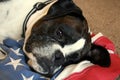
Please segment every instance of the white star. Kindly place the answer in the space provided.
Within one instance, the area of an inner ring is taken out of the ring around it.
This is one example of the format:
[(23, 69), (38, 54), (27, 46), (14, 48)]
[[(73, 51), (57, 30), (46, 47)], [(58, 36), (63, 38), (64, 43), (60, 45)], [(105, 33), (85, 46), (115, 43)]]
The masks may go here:
[(11, 50), (15, 53), (17, 54), (15, 55), (22, 56), (23, 56), (20, 52), (19, 54), (20, 49), (21, 48), (19, 48), (15, 50), (11, 48)]
[(16, 60), (10, 57), (11, 62), (10, 62), (4, 65), (12, 65), (16, 71), (17, 66), (24, 66), (24, 65), (20, 63), (21, 59), (18, 59)]
[(26, 77), (22, 74), (21, 74), (23, 78), (23, 80), (33, 80), (34, 76), (34, 75), (30, 77), (26, 78), (28, 77)]

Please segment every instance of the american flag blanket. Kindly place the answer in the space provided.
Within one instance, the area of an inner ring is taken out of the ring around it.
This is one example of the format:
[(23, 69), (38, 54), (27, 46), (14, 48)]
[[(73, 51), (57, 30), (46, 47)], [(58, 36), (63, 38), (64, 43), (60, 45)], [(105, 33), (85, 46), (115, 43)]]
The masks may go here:
[[(107, 68), (102, 67), (93, 64), (88, 61), (83, 61), (77, 64), (72, 65), (68, 66), (67, 67), (63, 69), (63, 68), (58, 71), (50, 80), (119, 80), (120, 72), (120, 59), (118, 55), (116, 54), (115, 53), (115, 49), (114, 45), (108, 38), (104, 36), (100, 33), (99, 33), (95, 35), (93, 33), (91, 36), (93, 44), (94, 43), (103, 46), (109, 51), (111, 58), (111, 66)], [(24, 40), (17, 40), (9, 39), (10, 38), (3, 40), (3, 44), (0, 44), (0, 48), (4, 50), (7, 54), (7, 57), (5, 59), (1, 60), (0, 61), (0, 80), (46, 80), (46, 78), (45, 78), (39, 74), (33, 71), (29, 66), (26, 61), (27, 58), (24, 53), (22, 49), (23, 44)]]

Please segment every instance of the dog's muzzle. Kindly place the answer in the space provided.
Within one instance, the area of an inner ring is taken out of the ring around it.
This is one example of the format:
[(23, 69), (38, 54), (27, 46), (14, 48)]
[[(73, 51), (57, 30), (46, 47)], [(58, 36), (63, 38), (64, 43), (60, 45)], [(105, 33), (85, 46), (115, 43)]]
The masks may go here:
[[(52, 39), (47, 37), (45, 37), (40, 40), (33, 42), (32, 42), (31, 46), (33, 47), (30, 52), (31, 52), (33, 53), (28, 53), (27, 55), (29, 56), (31, 62), (29, 62), (29, 65), (35, 70), (41, 74), (46, 76), (49, 77), (53, 76), (62, 66), (62, 64), (66, 63), (65, 62), (65, 58), (63, 52), (60, 50), (62, 49), (61, 46), (56, 43), (55, 40)], [(27, 52), (28, 51), (30, 50), (29, 47), (26, 47)], [(33, 56), (31, 58), (30, 54)]]

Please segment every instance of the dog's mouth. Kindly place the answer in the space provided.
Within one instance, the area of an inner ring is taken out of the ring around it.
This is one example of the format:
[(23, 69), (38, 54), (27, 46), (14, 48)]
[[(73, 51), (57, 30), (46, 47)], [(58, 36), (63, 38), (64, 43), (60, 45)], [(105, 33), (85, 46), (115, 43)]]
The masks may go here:
[[(44, 65), (44, 70), (42, 66), (39, 65), (41, 64), (36, 64), (36, 63), (35, 61), (33, 66), (33, 61), (31, 60), (29, 60), (28, 63), (30, 66), (31, 67), (37, 72), (44, 76), (49, 77), (51, 77), (58, 71), (62, 68), (62, 66), (56, 67), (51, 66), (51, 70), (49, 66), (48, 68), (48, 64), (46, 68)], [(39, 66), (34, 66), (35, 64)], [(50, 64), (50, 63), (49, 62), (49, 64)]]

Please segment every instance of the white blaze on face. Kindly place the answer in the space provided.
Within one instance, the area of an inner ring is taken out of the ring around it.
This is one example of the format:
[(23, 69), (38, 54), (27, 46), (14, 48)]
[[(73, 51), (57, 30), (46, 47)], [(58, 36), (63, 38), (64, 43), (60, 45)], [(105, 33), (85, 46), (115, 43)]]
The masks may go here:
[(69, 45), (65, 45), (63, 48), (59, 45), (55, 44), (54, 47), (59, 48), (59, 50), (63, 53), (64, 57), (68, 55), (70, 55), (70, 54), (82, 49), (84, 47), (85, 43), (86, 40), (83, 38), (80, 39), (74, 43)]

